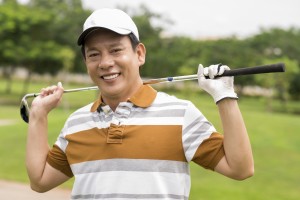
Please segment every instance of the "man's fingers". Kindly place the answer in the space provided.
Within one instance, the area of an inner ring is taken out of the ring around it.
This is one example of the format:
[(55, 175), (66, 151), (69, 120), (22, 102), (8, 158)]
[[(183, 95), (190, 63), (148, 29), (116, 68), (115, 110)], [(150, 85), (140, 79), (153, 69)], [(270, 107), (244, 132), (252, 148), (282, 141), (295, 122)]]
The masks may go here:
[(214, 78), (218, 73), (218, 65), (212, 65), (208, 67), (208, 74), (210, 79), (214, 79)]
[(222, 64), (216, 65), (211, 65), (208, 67), (203, 67), (203, 65), (201, 64), (199, 64), (198, 69), (198, 75), (199, 79), (201, 76), (201, 78), (205, 76), (207, 76), (211, 79), (213, 79), (217, 76), (218, 76), (222, 75), (225, 71), (226, 70), (230, 70), (230, 68), (226, 65), (220, 65)]
[(205, 77), (209, 76), (209, 68), (207, 67), (205, 67), (203, 71), (204, 76), (207, 76)]
[(198, 73), (197, 71), (198, 77), (204, 76), (203, 73), (203, 66), (204, 65), (200, 64), (198, 66)]
[(218, 64), (218, 70), (217, 75), (222, 75), (223, 74), (225, 70), (224, 66), (220, 64), (219, 66)]
[(219, 70), (218, 75), (222, 75), (226, 70), (230, 70), (230, 69), (227, 65), (223, 65), (219, 67)]
[(56, 87), (55, 91), (60, 91), (62, 94), (64, 91), (64, 89), (61, 82), (58, 82), (58, 83)]
[(41, 89), (41, 96), (43, 97), (48, 96), (57, 92), (58, 92), (60, 96), (62, 94), (64, 90), (62, 86), (62, 83), (60, 82), (56, 85), (54, 85), (44, 88)]
[(227, 65), (223, 65), (219, 64), (220, 65), (212, 65), (208, 67), (208, 74), (210, 79), (214, 79), (217, 75), (218, 76), (222, 75), (225, 71), (226, 70), (230, 70), (230, 69)]

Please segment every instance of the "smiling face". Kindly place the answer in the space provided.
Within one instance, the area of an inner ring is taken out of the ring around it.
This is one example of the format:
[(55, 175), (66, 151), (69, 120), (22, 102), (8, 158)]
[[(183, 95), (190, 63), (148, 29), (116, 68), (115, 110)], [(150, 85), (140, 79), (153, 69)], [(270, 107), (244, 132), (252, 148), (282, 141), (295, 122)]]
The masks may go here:
[(146, 51), (144, 45), (141, 43), (133, 50), (130, 39), (127, 35), (123, 36), (111, 31), (104, 29), (99, 29), (92, 32), (85, 41), (85, 61), (89, 75), (93, 81), (100, 89), (102, 97), (105, 103), (109, 103), (111, 101), (125, 101), (137, 91), (143, 83), (139, 73), (139, 68), (144, 64)]

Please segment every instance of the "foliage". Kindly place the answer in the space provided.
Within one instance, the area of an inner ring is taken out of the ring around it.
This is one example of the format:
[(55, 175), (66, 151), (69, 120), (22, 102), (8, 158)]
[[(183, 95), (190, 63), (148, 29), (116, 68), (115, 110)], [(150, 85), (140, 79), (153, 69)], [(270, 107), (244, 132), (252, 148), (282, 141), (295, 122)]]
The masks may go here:
[[(0, 49), (2, 57), (3, 64), (15, 66), (20, 65), (26, 67), (29, 71), (33, 71), (39, 73), (50, 73), (55, 74), (64, 67), (63, 59), (71, 59), (74, 57), (68, 47), (62, 45), (54, 40), (51, 34), (51, 26), (46, 26), (51, 23), (53, 18), (52, 14), (43, 10), (36, 8), (34, 12), (27, 6), (16, 4), (11, 4), (7, 3), (0, 7), (1, 11), (0, 10), (1, 15), (0, 22), (2, 24), (0, 34), (0, 38), (3, 42)], [(63, 52), (70, 52), (68, 53), (60, 54)]]
[(267, 64), (272, 62), (277, 63), (281, 62), (285, 64), (286, 71), (282, 74), (274, 73), (266, 74), (263, 76), (255, 76), (256, 83), (262, 86), (267, 88), (271, 88), (275, 87), (277, 90), (277, 95), (288, 96), (287, 91), (289, 87), (289, 81), (286, 80), (291, 80), (294, 74), (296, 74), (300, 71), (297, 60), (293, 60), (288, 58), (289, 57), (283, 57), (272, 59), (265, 59), (262, 64)]
[[(74, 70), (81, 71), (85, 71), (80, 50), (76, 43), (77, 36), (81, 32), (83, 22), (90, 12), (82, 8), (81, 0), (50, 1), (40, 0), (42, 1), (32, 0), (26, 5), (21, 5), (16, 2), (8, 1), (3, 2), (0, 11), (0, 21), (2, 25), (0, 28), (0, 38), (3, 43), (0, 48), (0, 66), (5, 67), (4, 73), (8, 75), (13, 72), (15, 67), (20, 66), (25, 67), (28, 71), (28, 76), (24, 85), (24, 89), (23, 93), (25, 93), (32, 74), (37, 73), (42, 74), (46, 73), (54, 75), (60, 71), (70, 71)], [(6, 91), (10, 92), (11, 84), (11, 80), (9, 76), (6, 76), (8, 80)]]
[(300, 62), (299, 54), (300, 50), (300, 29), (294, 28), (293, 27), (287, 30), (276, 28), (266, 29), (262, 29), (260, 34), (255, 35), (248, 39), (252, 42), (250, 43), (250, 47), (256, 50), (259, 54), (265, 58), (273, 59), (278, 57), (285, 56), (291, 59), (297, 60), (299, 64)]
[(293, 75), (293, 77), (291, 79), (288, 91), (291, 96), (292, 99), (296, 100), (300, 100), (300, 73)]
[(74, 55), (71, 66), (68, 67), (69, 71), (82, 72), (86, 72), (86, 71), (79, 46), (77, 44), (77, 39), (79, 35), (82, 31), (82, 27), (85, 20), (92, 11), (83, 9), (82, 5), (81, 0), (54, 0), (50, 1), (46, 0), (30, 0), (29, 6), (34, 9), (38, 8), (43, 10), (43, 12), (47, 12), (52, 13), (52, 20), (48, 24), (51, 28), (52, 40), (58, 43), (66, 46), (71, 49)]
[[(171, 22), (162, 15), (151, 11), (146, 6), (142, 5), (137, 9), (132, 11), (127, 8), (121, 8), (130, 13), (139, 28), (140, 38), (147, 48), (146, 63), (141, 69), (141, 75), (145, 77), (163, 77), (196, 73), (198, 64), (208, 65), (220, 63), (225, 64), (232, 68), (248, 67), (279, 62), (287, 62), (288, 70), (284, 75), (280, 74), (280, 78), (271, 80), (270, 76), (262, 76), (258, 78), (254, 76), (243, 76), (235, 79), (235, 83), (241, 86), (261, 84), (263, 86), (281, 88), (285, 90), (281, 98), (300, 96), (300, 89), (299, 84), (291, 84), (292, 80), (297, 83), (300, 58), (300, 29), (292, 28), (286, 30), (278, 28), (262, 29), (260, 33), (247, 38), (240, 39), (235, 37), (223, 38), (212, 40), (200, 40), (179, 36), (166, 36), (163, 31)], [(22, 66), (29, 70), (29, 76), (33, 73), (48, 73), (55, 74), (61, 70), (73, 72), (86, 72), (80, 49), (75, 42), (82, 29), (82, 25), (91, 11), (83, 9), (81, 0), (30, 0), (28, 4), (22, 5), (15, 1), (3, 1), (0, 10), (0, 37), (1, 41), (0, 52), (0, 66), (4, 68), (3, 72), (6, 76), (13, 72), (15, 67)]]

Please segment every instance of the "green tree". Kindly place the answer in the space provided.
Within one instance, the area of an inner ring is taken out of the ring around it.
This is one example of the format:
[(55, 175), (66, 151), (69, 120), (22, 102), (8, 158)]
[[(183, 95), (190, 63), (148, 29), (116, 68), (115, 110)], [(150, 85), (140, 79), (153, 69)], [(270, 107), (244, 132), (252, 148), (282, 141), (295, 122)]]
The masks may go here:
[(64, 60), (69, 60), (74, 58), (72, 50), (65, 45), (60, 44), (53, 40), (51, 29), (51, 23), (53, 18), (52, 14), (40, 9), (36, 9), (32, 13), (32, 9), (26, 5), (21, 5), (17, 3), (4, 3), (0, 8), (0, 22), (2, 25), (0, 28), (0, 38), (3, 42), (0, 48), (0, 53), (2, 56), (2, 65), (11, 67), (22, 66), (28, 70), (28, 76), (26, 80), (24, 90), (29, 82), (30, 77), (33, 72), (42, 73), (49, 73), (54, 74), (65, 67), (69, 67)]
[(158, 19), (161, 17), (160, 16), (150, 11), (143, 5), (141, 5), (139, 9), (139, 13), (136, 13), (132, 16), (133, 20), (136, 24), (139, 30), (140, 40), (143, 44), (145, 44), (147, 50), (146, 59), (146, 63), (142, 67), (141, 72), (142, 76), (150, 77), (154, 77), (157, 76), (158, 71), (160, 75), (164, 69), (163, 69), (161, 61), (162, 61), (162, 54), (163, 52), (161, 47), (162, 41), (161, 37), (160, 36), (162, 32), (162, 28), (153, 26), (152, 21), (154, 19)]
[(61, 45), (65, 45), (72, 49), (75, 55), (72, 66), (68, 71), (77, 72), (85, 72), (86, 70), (80, 48), (77, 44), (77, 39), (79, 35), (82, 31), (82, 26), (86, 18), (90, 15), (92, 11), (83, 9), (81, 0), (54, 0), (50, 1), (46, 0), (30, 0), (29, 5), (34, 9), (40, 9), (52, 14), (52, 22), (48, 25), (51, 26), (51, 37), (53, 40)]
[(294, 76), (294, 75), (299, 73), (299, 69), (297, 60), (293, 60), (287, 57), (278, 57), (280, 58), (272, 59), (265, 59), (263, 64), (269, 64), (273, 62), (277, 63), (282, 62), (285, 64), (286, 70), (284, 73), (273, 73), (255, 76), (256, 82), (258, 84), (266, 88), (273, 89), (275, 90), (275, 94), (272, 96), (267, 96), (267, 102), (266, 100), (268, 110), (272, 110), (272, 100), (275, 96), (276, 97), (281, 101), (282, 107), (284, 109), (286, 109), (286, 105), (288, 100), (289, 100), (289, 90), (291, 81)]
[(300, 73), (296, 73), (298, 74), (293, 75), (292, 79), (291, 79), (289, 88), (288, 90), (290, 95), (293, 100), (300, 100)]
[(252, 48), (256, 50), (258, 55), (264, 59), (274, 63), (275, 61), (280, 62), (284, 62), (286, 66), (286, 73), (278, 75), (278, 79), (276, 79), (276, 87), (278, 95), (277, 97), (281, 99), (284, 104), (289, 96), (298, 96), (300, 92), (300, 87), (297, 87), (297, 84), (294, 84), (299, 76), (300, 64), (300, 56), (299, 58), (300, 50), (300, 29), (294, 28), (290, 28), (286, 30), (278, 28), (273, 28), (269, 29), (262, 29), (260, 33), (248, 39), (250, 42)]
[(291, 58), (289, 59), (297, 60), (299, 64), (300, 62), (300, 56), (299, 58), (300, 50), (300, 29), (295, 28), (291, 28), (287, 30), (282, 29), (278, 28), (273, 28), (269, 29), (262, 29), (260, 33), (249, 38), (249, 40), (251, 43), (251, 47), (256, 50), (259, 54), (265, 58), (271, 58), (269, 59), (276, 58), (281, 56), (285, 56)]

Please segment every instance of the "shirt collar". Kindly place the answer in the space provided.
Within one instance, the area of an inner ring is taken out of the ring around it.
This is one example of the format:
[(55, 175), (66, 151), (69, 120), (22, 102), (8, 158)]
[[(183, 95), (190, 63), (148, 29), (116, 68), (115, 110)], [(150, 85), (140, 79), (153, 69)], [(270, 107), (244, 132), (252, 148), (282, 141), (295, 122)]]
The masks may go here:
[[(149, 85), (142, 85), (139, 89), (133, 96), (128, 99), (128, 101), (132, 102), (133, 104), (139, 107), (145, 108), (150, 106), (152, 104), (156, 97), (157, 93), (158, 92)], [(106, 104), (102, 101), (101, 94), (100, 97), (98, 100), (94, 102), (91, 108), (91, 112), (96, 112), (99, 106), (103, 106)]]

